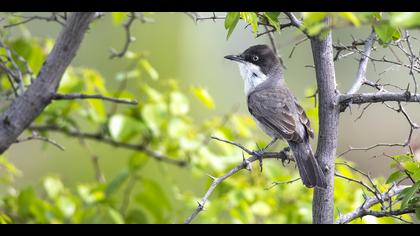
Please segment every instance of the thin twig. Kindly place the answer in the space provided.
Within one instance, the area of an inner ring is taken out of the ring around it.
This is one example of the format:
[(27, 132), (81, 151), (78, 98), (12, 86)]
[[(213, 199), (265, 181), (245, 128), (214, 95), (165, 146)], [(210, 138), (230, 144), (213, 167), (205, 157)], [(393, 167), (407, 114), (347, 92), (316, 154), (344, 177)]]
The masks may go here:
[(152, 150), (144, 144), (135, 144), (120, 142), (118, 142), (108, 137), (107, 137), (100, 133), (85, 133), (72, 130), (68, 130), (67, 128), (53, 125), (51, 126), (39, 126), (33, 125), (28, 128), (31, 130), (40, 131), (38, 132), (45, 131), (57, 132), (72, 137), (82, 137), (86, 139), (95, 140), (115, 147), (128, 149), (142, 152), (146, 154), (150, 157), (156, 160), (161, 161), (172, 164), (182, 167), (187, 165), (187, 160), (180, 160), (174, 159), (163, 154), (159, 152)]
[(58, 93), (53, 96), (54, 101), (55, 100), (66, 100), (85, 99), (96, 99), (108, 101), (116, 103), (126, 104), (133, 105), (137, 105), (138, 103), (138, 101), (136, 100), (132, 100), (124, 99), (109, 97), (98, 94), (89, 95), (85, 94), (60, 94)]
[(130, 43), (132, 43), (134, 40), (131, 34), (131, 27), (136, 18), (135, 12), (130, 12), (129, 14), (129, 18), (125, 24), (123, 25), (125, 32), (126, 36), (125, 38), (125, 42), (122, 50), (119, 52), (112, 51), (110, 57), (110, 59), (112, 59), (116, 57), (120, 58), (124, 56), (128, 50)]
[(25, 138), (16, 140), (15, 142), (16, 144), (19, 143), (25, 142), (33, 140), (38, 140), (46, 142), (51, 144), (56, 147), (62, 151), (66, 151), (65, 150), (64, 146), (61, 145), (55, 141), (49, 138), (41, 136), (37, 134), (32, 134), (34, 135)]

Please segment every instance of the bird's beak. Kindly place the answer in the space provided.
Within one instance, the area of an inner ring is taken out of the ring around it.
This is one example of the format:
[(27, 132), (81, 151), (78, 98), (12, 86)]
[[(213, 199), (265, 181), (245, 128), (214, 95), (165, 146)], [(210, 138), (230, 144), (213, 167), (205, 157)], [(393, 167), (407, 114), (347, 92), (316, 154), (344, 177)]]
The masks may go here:
[(226, 59), (238, 62), (243, 62), (244, 60), (244, 58), (240, 55), (228, 55), (224, 57)]

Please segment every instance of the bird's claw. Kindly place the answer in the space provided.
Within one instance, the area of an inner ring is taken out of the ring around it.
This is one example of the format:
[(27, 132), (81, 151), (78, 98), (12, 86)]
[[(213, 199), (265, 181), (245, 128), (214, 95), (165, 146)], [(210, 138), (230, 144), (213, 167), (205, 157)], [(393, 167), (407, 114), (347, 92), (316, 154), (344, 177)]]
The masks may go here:
[(253, 151), (253, 155), (257, 156), (259, 163), (261, 173), (263, 170), (263, 155), (265, 151), (263, 150), (255, 150), (257, 151)]

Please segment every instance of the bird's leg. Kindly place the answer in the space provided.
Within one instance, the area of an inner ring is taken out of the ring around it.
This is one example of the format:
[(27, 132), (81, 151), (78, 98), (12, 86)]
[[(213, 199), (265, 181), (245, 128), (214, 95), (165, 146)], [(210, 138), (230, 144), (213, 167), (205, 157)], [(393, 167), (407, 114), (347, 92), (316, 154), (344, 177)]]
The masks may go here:
[(263, 155), (267, 149), (273, 145), (277, 140), (277, 138), (273, 138), (271, 141), (265, 148), (261, 149), (258, 147), (258, 143), (257, 146), (259, 150), (255, 151), (254, 150), (254, 154), (258, 157), (260, 168), (261, 173), (263, 169), (263, 163), (262, 158), (263, 160)]

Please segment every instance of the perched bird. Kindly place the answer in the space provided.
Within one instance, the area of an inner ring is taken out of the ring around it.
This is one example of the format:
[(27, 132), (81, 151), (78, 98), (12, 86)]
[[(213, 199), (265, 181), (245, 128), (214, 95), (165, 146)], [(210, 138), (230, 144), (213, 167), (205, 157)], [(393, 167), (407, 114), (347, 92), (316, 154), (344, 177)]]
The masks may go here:
[(313, 138), (313, 131), (310, 125), (310, 122), (303, 109), (287, 87), (285, 82), (281, 65), (279, 60), (271, 48), (266, 45), (256, 45), (249, 48), (239, 55), (231, 55), (225, 56), (225, 58), (239, 63), (240, 73), (244, 81), (244, 88), (247, 99), (248, 110), (260, 128), (273, 139), (264, 150), (280, 139), (286, 140), (294, 155), (301, 179), (304, 185), (310, 188), (315, 186), (325, 188), (326, 184), (325, 176), (312, 152), (309, 138)]

